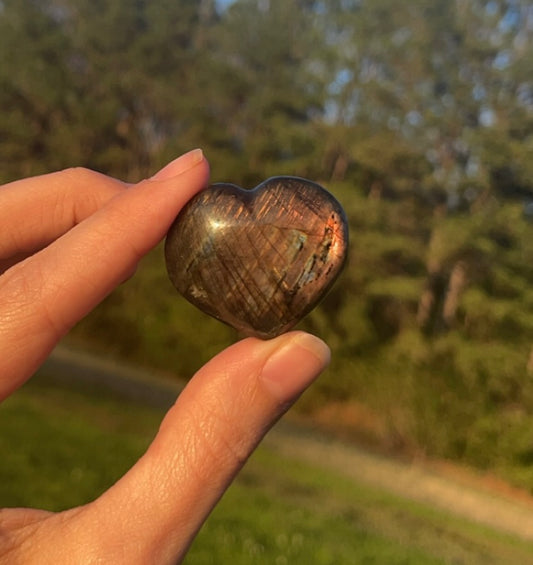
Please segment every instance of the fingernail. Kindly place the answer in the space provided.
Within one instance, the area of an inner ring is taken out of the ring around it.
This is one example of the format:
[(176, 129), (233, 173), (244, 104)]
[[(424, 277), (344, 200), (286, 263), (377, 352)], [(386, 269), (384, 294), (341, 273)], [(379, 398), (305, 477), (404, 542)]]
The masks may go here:
[(198, 148), (190, 151), (172, 161), (151, 177), (151, 180), (161, 181), (172, 178), (192, 168), (202, 161), (204, 157), (202, 149)]
[(278, 349), (269, 357), (262, 370), (261, 377), (266, 387), (283, 402), (295, 400), (318, 376), (329, 364), (331, 354), (328, 346), (320, 339), (307, 333), (299, 332), (286, 343)]

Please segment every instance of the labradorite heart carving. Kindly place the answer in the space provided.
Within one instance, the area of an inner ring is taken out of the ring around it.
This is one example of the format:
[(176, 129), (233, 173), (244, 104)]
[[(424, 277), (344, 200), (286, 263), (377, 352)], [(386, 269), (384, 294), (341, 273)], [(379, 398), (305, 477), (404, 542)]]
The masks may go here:
[(341, 272), (347, 254), (348, 230), (345, 213), (336, 199), (317, 183), (294, 177), (275, 177), (264, 182), (252, 190), (246, 190), (234, 185), (223, 183), (213, 184), (192, 198), (179, 214), (168, 232), (165, 247), (166, 266), (172, 283), (186, 299), (208, 314), (232, 326), (244, 335), (265, 338), (272, 338), (290, 329), (316, 306)]

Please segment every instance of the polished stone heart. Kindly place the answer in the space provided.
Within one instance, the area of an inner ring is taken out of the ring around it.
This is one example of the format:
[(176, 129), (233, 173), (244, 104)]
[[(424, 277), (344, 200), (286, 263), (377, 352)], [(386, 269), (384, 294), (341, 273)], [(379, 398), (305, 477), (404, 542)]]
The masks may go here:
[(166, 264), (171, 281), (185, 298), (208, 314), (232, 326), (244, 335), (265, 338), (274, 337), (290, 329), (319, 302), (341, 271), (347, 254), (348, 231), (345, 213), (335, 198), (318, 184), (296, 177), (274, 177), (251, 190), (244, 190), (234, 185), (221, 183), (212, 185), (195, 196), (182, 210), (169, 230), (165, 247)]

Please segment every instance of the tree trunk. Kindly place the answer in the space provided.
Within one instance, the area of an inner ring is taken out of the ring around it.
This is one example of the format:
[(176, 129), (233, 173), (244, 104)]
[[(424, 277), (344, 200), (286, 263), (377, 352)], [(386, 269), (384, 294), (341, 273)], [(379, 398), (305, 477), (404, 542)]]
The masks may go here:
[(331, 175), (331, 181), (344, 181), (345, 177), (348, 166), (348, 160), (346, 156), (342, 153), (337, 156), (335, 161)]
[(417, 317), (417, 323), (420, 328), (427, 328), (434, 306), (435, 301), (435, 297), (432, 289), (429, 284), (428, 284), (421, 296), (418, 304)]
[(528, 362), (526, 368), (529, 375), (533, 374), (533, 346), (532, 346), (529, 357)]
[(380, 181), (374, 180), (371, 185), (368, 197), (369, 200), (380, 200), (382, 195), (383, 187), (382, 183)]
[(427, 281), (418, 304), (417, 317), (418, 326), (427, 333), (431, 333), (436, 312), (440, 298), (442, 283), (442, 276), (441, 274), (442, 266), (438, 260), (432, 255), (432, 250), (435, 246), (439, 234), (438, 230), (433, 230), (428, 247), (427, 272)]
[(454, 325), (456, 318), (457, 309), (459, 304), (460, 296), (465, 287), (467, 282), (466, 269), (466, 264), (462, 261), (455, 262), (455, 264), (450, 275), (448, 287), (444, 301), (442, 315), (444, 323), (448, 328)]

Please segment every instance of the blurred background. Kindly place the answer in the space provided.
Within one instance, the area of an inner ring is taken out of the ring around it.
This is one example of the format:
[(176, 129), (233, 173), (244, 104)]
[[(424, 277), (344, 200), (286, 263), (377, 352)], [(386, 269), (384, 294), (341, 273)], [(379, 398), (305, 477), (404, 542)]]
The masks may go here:
[[(213, 182), (225, 181), (251, 188), (269, 176), (285, 174), (305, 177), (323, 184), (342, 202), (349, 219), (352, 240), (348, 266), (325, 300), (300, 326), (326, 340), (333, 348), (332, 367), (295, 408), (299, 418), (345, 441), (412, 461), (451, 461), (520, 489), (524, 497), (533, 492), (533, 2), (523, 0), (263, 0), (1, 0), (0, 11), (0, 182), (72, 166), (85, 166), (132, 182), (148, 176), (180, 153), (201, 146), (211, 164)], [(68, 344), (187, 380), (205, 360), (237, 338), (236, 333), (187, 305), (168, 282), (160, 247), (144, 260), (136, 276), (118, 289), (70, 334)], [(335, 540), (321, 558), (319, 538), (310, 562), (302, 552), (310, 536), (287, 529), (275, 535), (235, 534), (224, 515), (208, 531), (219, 532), (222, 546), (202, 546), (190, 562), (206, 563), (233, 540), (254, 563), (350, 563), (356, 549), (336, 554), (348, 541)], [(355, 544), (383, 558), (366, 563), (448, 563), (435, 549), (430, 558), (405, 556), (390, 538), (411, 545), (413, 538), (360, 512), (357, 519), (335, 508), (328, 519), (351, 524), (347, 535), (353, 542), (358, 522), (363, 536)], [(46, 379), (7, 404), (2, 417), (7, 430), (21, 430), (12, 420), (24, 413), (24, 427), (39, 419), (40, 399), (48, 399), (59, 418), (54, 435), (88, 392), (56, 391)], [(78, 486), (94, 472), (78, 461), (59, 480), (42, 506), (62, 505), (56, 494), (73, 480), (83, 502), (116, 476), (103, 474), (90, 488)], [(13, 466), (42, 469), (43, 460), (71, 461), (54, 443), (38, 458), (31, 449), (15, 456)], [(18, 487), (5, 462), (3, 502), (18, 504), (34, 503), (24, 499), (29, 478)], [(264, 472), (273, 461), (264, 452), (256, 470), (249, 471), (248, 486), (267, 482)], [(87, 419), (106, 422), (105, 441), (127, 424), (111, 423), (101, 410)], [(369, 532), (377, 528), (395, 550), (381, 554)], [(302, 523), (305, 510), (295, 501), (295, 524)], [(262, 553), (271, 541), (280, 555), (270, 558)], [(473, 557), (458, 552), (454, 562), (474, 563)], [(12, 438), (2, 437), (6, 451), (16, 454)], [(117, 462), (117, 475), (132, 462), (126, 457)], [(244, 523), (256, 521), (261, 500)], [(30, 446), (28, 429), (16, 444)], [(149, 410), (136, 404), (125, 412)], [(135, 446), (138, 431), (128, 429)], [(120, 434), (116, 445), (130, 445)], [(295, 468), (295, 477), (312, 474)], [(378, 492), (373, 503), (384, 506)]]

